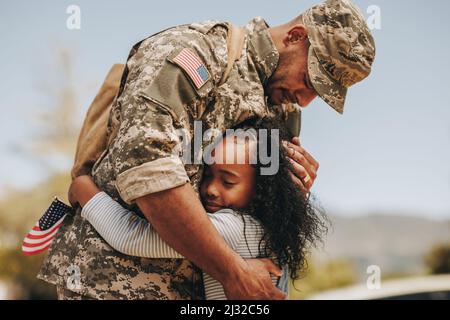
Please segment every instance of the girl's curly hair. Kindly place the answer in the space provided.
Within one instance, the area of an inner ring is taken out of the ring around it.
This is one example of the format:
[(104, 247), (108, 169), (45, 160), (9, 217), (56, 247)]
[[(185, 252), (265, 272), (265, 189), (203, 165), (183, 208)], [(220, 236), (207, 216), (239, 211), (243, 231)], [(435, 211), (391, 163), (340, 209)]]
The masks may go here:
[(266, 129), (269, 142), (277, 138), (272, 136), (272, 129), (277, 129), (279, 133), (278, 149), (274, 151), (279, 153), (279, 170), (273, 175), (263, 175), (259, 174), (262, 165), (259, 160), (255, 166), (258, 171), (256, 179), (256, 196), (246, 210), (235, 210), (243, 214), (250, 214), (261, 223), (263, 230), (263, 236), (259, 245), (261, 253), (267, 256), (275, 256), (280, 266), (287, 265), (292, 279), (298, 279), (307, 266), (306, 257), (312, 247), (322, 240), (328, 229), (328, 221), (322, 209), (317, 205), (313, 204), (312, 200), (299, 190), (290, 177), (289, 171), (292, 167), (282, 146), (281, 140), (290, 141), (292, 137), (285, 127), (285, 122), (278, 117), (267, 117), (263, 118), (251, 118), (233, 129), (247, 129), (254, 128), (258, 133), (260, 129)]

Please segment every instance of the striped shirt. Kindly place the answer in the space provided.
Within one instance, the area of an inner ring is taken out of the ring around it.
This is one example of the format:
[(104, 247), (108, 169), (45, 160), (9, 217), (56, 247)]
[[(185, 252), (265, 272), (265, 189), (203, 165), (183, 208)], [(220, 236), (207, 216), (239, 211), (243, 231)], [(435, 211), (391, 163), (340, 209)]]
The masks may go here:
[[(157, 233), (149, 222), (123, 207), (104, 192), (99, 192), (82, 209), (82, 216), (87, 219), (103, 238), (116, 250), (128, 255), (152, 258), (185, 258), (169, 246)], [(213, 214), (208, 213), (208, 217), (230, 247), (244, 259), (261, 258), (259, 247), (263, 232), (261, 224), (249, 215), (240, 215), (229, 209), (222, 209)], [(207, 300), (222, 300), (226, 298), (223, 288), (220, 283), (203, 271), (205, 294)], [(287, 268), (283, 268), (282, 278), (272, 277), (273, 284), (282, 284), (281, 290), (287, 293), (287, 273)]]

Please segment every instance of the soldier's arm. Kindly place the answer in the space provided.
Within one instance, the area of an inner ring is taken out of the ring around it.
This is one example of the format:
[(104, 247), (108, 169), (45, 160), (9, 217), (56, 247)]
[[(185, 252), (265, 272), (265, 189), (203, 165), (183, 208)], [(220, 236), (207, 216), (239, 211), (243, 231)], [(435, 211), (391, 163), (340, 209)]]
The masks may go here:
[[(97, 187), (90, 176), (84, 175), (74, 179), (69, 188), (69, 198), (72, 205), (79, 204), (82, 208), (81, 214), (113, 248), (124, 254), (149, 258), (185, 258), (166, 244), (157, 233), (153, 227), (145, 218), (141, 218), (131, 211), (125, 208)], [(208, 213), (208, 218), (224, 239), (231, 248), (236, 252), (238, 243), (243, 235), (243, 222), (241, 218), (230, 210), (221, 210), (213, 214)]]

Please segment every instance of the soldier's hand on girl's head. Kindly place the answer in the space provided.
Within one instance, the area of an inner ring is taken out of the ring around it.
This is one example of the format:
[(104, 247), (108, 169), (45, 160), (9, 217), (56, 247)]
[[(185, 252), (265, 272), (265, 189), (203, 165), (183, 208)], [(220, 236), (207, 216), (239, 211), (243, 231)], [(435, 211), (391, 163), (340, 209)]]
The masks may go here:
[(319, 167), (319, 163), (315, 160), (313, 156), (306, 151), (300, 144), (300, 140), (298, 137), (294, 137), (291, 142), (283, 141), (283, 146), (285, 149), (292, 165), (291, 177), (295, 184), (305, 193), (309, 192), (317, 176), (317, 172)]

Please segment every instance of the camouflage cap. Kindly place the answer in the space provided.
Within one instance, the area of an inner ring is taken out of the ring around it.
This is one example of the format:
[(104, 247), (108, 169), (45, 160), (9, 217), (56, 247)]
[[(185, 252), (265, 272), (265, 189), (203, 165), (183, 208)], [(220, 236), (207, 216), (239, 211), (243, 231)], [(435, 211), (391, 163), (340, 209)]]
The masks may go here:
[(303, 12), (303, 21), (308, 30), (308, 37), (311, 44), (308, 59), (308, 69), (311, 82), (320, 97), (328, 104), (342, 115), (348, 87), (368, 77), (375, 55), (375, 42), (360, 10), (348, 0), (328, 0)]

